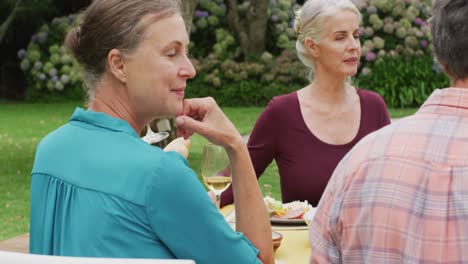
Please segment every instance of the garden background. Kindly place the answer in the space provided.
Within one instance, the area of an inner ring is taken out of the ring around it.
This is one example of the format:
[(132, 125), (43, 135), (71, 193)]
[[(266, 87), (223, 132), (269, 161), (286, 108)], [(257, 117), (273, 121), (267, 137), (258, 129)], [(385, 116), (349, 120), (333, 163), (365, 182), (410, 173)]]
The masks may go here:
[[(76, 106), (83, 106), (85, 93), (81, 80), (81, 71), (79, 66), (62, 45), (65, 33), (80, 21), (79, 11), (86, 7), (91, 1), (29, 0), (0, 0), (0, 218), (0, 240), (28, 231), (29, 217), (29, 183), (35, 148), (41, 138), (67, 121)], [(298, 59), (295, 52), (294, 13), (304, 1), (286, 0), (182, 0), (182, 6), (191, 38), (190, 53), (198, 73), (197, 77), (188, 83), (187, 97), (211, 96), (216, 99), (243, 134), (248, 134), (262, 109), (273, 96), (293, 91), (307, 84), (308, 71)], [(448, 86), (448, 80), (441, 72), (431, 54), (432, 46), (427, 20), (430, 15), (430, 0), (354, 0), (364, 16), (361, 31), (362, 57), (358, 75), (352, 80), (355, 86), (372, 90), (382, 95), (391, 110), (392, 117), (399, 117), (412, 113), (434, 89)], [(199, 173), (202, 145), (207, 141), (195, 135), (188, 163)], [(278, 175), (276, 167), (273, 163), (262, 178), (259, 185), (271, 184), (274, 197), (280, 198)]]

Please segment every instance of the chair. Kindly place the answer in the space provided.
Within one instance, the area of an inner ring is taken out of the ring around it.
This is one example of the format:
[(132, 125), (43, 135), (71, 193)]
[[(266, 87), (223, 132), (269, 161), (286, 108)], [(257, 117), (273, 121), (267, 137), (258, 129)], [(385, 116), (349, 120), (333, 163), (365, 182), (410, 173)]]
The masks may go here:
[(5, 264), (195, 264), (194, 260), (177, 260), (155, 259), (140, 259), (106, 258), (75, 257), (65, 257), (59, 256), (41, 255), (20, 253), (5, 251), (0, 251), (0, 263)]

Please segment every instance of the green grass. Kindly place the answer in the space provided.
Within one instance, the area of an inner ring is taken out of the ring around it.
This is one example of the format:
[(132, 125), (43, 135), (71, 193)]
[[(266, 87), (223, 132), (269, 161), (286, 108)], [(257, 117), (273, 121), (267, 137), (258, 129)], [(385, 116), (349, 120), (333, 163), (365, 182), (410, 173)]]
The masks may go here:
[(76, 104), (71, 103), (57, 104), (32, 104), (2, 103), (0, 107), (0, 216), (0, 240), (29, 231), (29, 183), (31, 170), (36, 146), (41, 138), (51, 131), (65, 123), (70, 116)]
[(417, 110), (416, 108), (404, 108), (402, 109), (389, 109), (390, 115), (393, 118), (401, 118), (410, 115), (414, 114)]
[[(76, 106), (81, 106), (81, 103), (30, 104), (2, 102), (0, 106), (0, 227), (0, 241), (29, 231), (29, 181), (36, 147), (41, 138), (53, 130), (66, 123)], [(243, 135), (248, 134), (263, 108), (259, 107), (248, 108), (244, 107), (234, 108), (222, 108)], [(272, 185), (271, 192), (273, 197), (280, 200), (279, 179), (276, 164), (272, 163), (260, 179), (260, 185), (264, 190), (264, 184)], [(202, 152), (202, 147), (206, 140), (195, 134), (192, 138), (192, 145), (189, 158), (189, 164), (199, 176)], [(399, 117), (413, 113), (416, 109), (391, 110), (392, 117)]]

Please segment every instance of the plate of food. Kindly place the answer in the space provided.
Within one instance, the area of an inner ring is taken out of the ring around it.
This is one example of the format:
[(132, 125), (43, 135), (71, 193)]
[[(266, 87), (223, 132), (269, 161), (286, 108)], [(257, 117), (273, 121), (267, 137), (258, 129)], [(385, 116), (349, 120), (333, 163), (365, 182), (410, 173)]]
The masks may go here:
[(276, 251), (279, 247), (281, 244), (282, 238), (283, 238), (281, 234), (277, 232), (273, 231), (272, 232), (272, 236), (274, 251)]
[(288, 203), (283, 204), (281, 201), (278, 201), (271, 197), (267, 196), (264, 199), (265, 205), (270, 216), (270, 222), (273, 224), (303, 225), (305, 225), (304, 215), (308, 212), (314, 209), (307, 201), (295, 201)]

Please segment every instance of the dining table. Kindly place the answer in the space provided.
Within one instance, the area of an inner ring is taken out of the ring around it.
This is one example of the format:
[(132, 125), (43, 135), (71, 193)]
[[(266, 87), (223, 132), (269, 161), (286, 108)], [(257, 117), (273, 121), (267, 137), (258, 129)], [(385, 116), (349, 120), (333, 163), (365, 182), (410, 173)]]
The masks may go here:
[[(287, 224), (281, 224), (272, 223), (272, 230), (282, 235), (282, 239), (281, 244), (274, 254), (276, 264), (294, 264), (309, 263), (310, 249), (308, 234), (308, 227), (305, 223), (301, 225), (293, 224), (295, 225)], [(228, 223), (232, 222), (234, 207), (233, 205), (227, 205), (220, 209), (221, 212), (225, 218)]]

